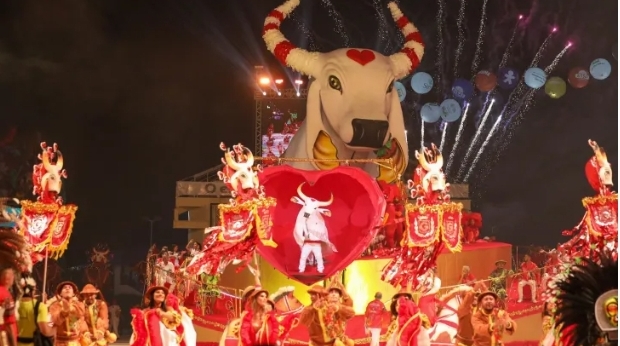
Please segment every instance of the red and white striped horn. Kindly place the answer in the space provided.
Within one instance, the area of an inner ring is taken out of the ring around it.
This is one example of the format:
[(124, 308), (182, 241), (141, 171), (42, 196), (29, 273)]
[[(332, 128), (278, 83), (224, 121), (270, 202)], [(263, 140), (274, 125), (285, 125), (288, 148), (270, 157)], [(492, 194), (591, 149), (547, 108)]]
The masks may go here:
[(399, 52), (391, 55), (390, 58), (394, 66), (394, 73), (397, 79), (403, 78), (404, 77), (417, 68), (424, 55), (424, 44), (422, 36), (416, 27), (404, 15), (395, 2), (389, 2), (388, 7), (394, 20), (401, 31), (405, 38), (404, 48)]
[(282, 63), (303, 74), (310, 76), (315, 76), (315, 66), (320, 54), (316, 52), (310, 52), (304, 49), (296, 47), (284, 36), (280, 29), (281, 22), (290, 15), (295, 8), (300, 4), (300, 0), (289, 0), (272, 11), (271, 11), (265, 20), (263, 30), (263, 38), (269, 51), (273, 53), (276, 58)]

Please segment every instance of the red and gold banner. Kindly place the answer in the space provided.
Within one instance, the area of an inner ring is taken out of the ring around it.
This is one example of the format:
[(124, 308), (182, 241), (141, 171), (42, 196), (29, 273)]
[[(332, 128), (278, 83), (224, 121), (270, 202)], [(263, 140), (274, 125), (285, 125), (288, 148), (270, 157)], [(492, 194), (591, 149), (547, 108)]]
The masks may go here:
[(587, 210), (585, 220), (588, 230), (588, 232), (597, 237), (613, 234), (617, 235), (618, 231), (618, 197), (617, 194), (583, 198), (582, 203)]
[(441, 216), (441, 232), (442, 240), (450, 252), (459, 252), (462, 248), (461, 242), (462, 236), (461, 215), (462, 204), (458, 203), (449, 203), (443, 205), (444, 209)]
[(401, 243), (402, 247), (427, 247), (436, 242), (442, 241), (451, 252), (457, 252), (461, 250), (461, 235), (462, 231), (461, 222), (461, 216), (462, 204), (458, 203), (444, 203), (432, 205), (422, 205), (406, 204), (406, 233)]
[(432, 244), (439, 239), (440, 222), (441, 210), (440, 205), (419, 205), (408, 204), (406, 207), (406, 216), (405, 220), (407, 229), (401, 245), (404, 247), (426, 247)]
[(32, 246), (35, 252), (42, 252), (46, 246), (49, 246), (48, 250), (51, 258), (57, 259), (66, 250), (70, 236), (72, 232), (77, 206), (73, 205), (60, 205), (53, 203), (32, 202), (26, 200), (21, 202), (22, 206), (22, 217), (23, 227), (20, 232)]
[(251, 233), (255, 226), (260, 241), (266, 246), (275, 247), (278, 245), (273, 241), (271, 229), (273, 225), (271, 215), (273, 214), (276, 203), (275, 199), (271, 198), (261, 198), (256, 200), (252, 200), (236, 205), (223, 204), (218, 206), (220, 214), (220, 225), (223, 229), (219, 236), (219, 241), (230, 243), (236, 243), (245, 240)]

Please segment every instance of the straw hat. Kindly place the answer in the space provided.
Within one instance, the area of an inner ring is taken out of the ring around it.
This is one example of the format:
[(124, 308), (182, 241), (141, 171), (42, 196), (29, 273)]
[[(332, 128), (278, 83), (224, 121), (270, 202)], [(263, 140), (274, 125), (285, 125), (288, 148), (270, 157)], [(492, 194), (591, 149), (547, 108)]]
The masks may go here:
[(508, 262), (504, 260), (497, 260), (495, 263), (496, 266), (501, 263), (504, 264), (505, 264)]
[(79, 290), (76, 284), (70, 281), (64, 281), (57, 285), (56, 292), (57, 295), (60, 295), (63, 288), (63, 287), (68, 285), (72, 287), (75, 295), (79, 294)]
[(327, 291), (330, 292), (333, 290), (338, 291), (341, 297), (346, 295), (346, 290), (342, 283), (336, 280), (335, 280), (333, 281), (332, 281)]
[(146, 298), (150, 297), (156, 290), (163, 290), (164, 294), (167, 296), (169, 292), (169, 291), (166, 287), (162, 286), (152, 286), (146, 291), (145, 296)]
[(396, 300), (403, 296), (413, 300), (413, 296), (408, 287), (402, 287), (399, 292), (398, 292), (393, 296), (392, 300)]
[(323, 286), (318, 285), (314, 285), (306, 292), (309, 294), (315, 294), (322, 295), (326, 295), (327, 292), (326, 291)]
[(96, 289), (96, 287), (95, 286), (91, 284), (86, 284), (88, 285), (85, 285), (80, 293), (80, 295), (89, 294), (96, 294), (100, 293), (100, 290)]
[(489, 296), (495, 297), (493, 298), (496, 300), (498, 300), (498, 297), (496, 293), (491, 291), (487, 291), (480, 294), (477, 299), (478, 303), (480, 303), (484, 297)]
[(243, 291), (241, 297), (242, 295), (242, 299), (246, 299), (253, 293), (256, 288), (255, 286), (247, 286)]

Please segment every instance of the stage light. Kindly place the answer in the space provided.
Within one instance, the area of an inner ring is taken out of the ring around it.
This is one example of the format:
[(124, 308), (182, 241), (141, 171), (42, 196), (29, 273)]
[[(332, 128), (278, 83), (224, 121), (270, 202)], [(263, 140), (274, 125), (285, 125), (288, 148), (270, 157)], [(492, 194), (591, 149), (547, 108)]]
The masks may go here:
[(283, 83), (284, 82), (283, 79), (277, 79), (274, 81), (276, 82), (274, 83), (279, 85)]
[(268, 95), (267, 94), (267, 92), (263, 91), (262, 94), (264, 96)]
[(567, 47), (571, 47), (572, 46), (572, 42), (569, 41), (567, 44)]
[(518, 18), (519, 20), (523, 19), (523, 15), (519, 15)]
[(558, 28), (557, 30), (557, 27), (553, 27), (552, 31), (553, 33), (557, 32)]
[(296, 95), (298, 97), (300, 97), (301, 93), (300, 95), (300, 92), (297, 92)]
[(259, 80), (259, 84), (262, 85), (269, 85), (270, 83), (270, 78), (266, 77), (261, 77)]
[(295, 80), (294, 83), (298, 85), (302, 85), (303, 84), (303, 80), (299, 79)]
[(281, 92), (279, 90), (277, 93), (278, 96), (281, 96)]

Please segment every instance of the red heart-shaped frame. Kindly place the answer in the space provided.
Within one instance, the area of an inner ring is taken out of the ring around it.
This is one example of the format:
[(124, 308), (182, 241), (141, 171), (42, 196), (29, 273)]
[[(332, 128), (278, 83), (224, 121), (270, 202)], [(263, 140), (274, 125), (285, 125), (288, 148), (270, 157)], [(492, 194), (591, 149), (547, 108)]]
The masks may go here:
[[(367, 249), (381, 225), (386, 206), (385, 198), (377, 183), (369, 174), (358, 168), (345, 166), (326, 171), (306, 171), (283, 165), (265, 168), (259, 175), (259, 180), (264, 187), (267, 196), (275, 198), (277, 203), (273, 217), (273, 240), (279, 245), (275, 248), (259, 244), (258, 250), (262, 257), (279, 271), (303, 284), (310, 285), (330, 277), (344, 269), (362, 254)], [(328, 201), (333, 193), (333, 203), (323, 208), (329, 210), (330, 216), (323, 216), (329, 239), (338, 252), (333, 252), (327, 244), (322, 243), (324, 263), (323, 273), (318, 272), (316, 265), (307, 265), (303, 273), (298, 272), (302, 247), (295, 241), (294, 232), (298, 215), (303, 207), (291, 200), (297, 195), (297, 188), (303, 183), (302, 191), (305, 195), (320, 201)]]

